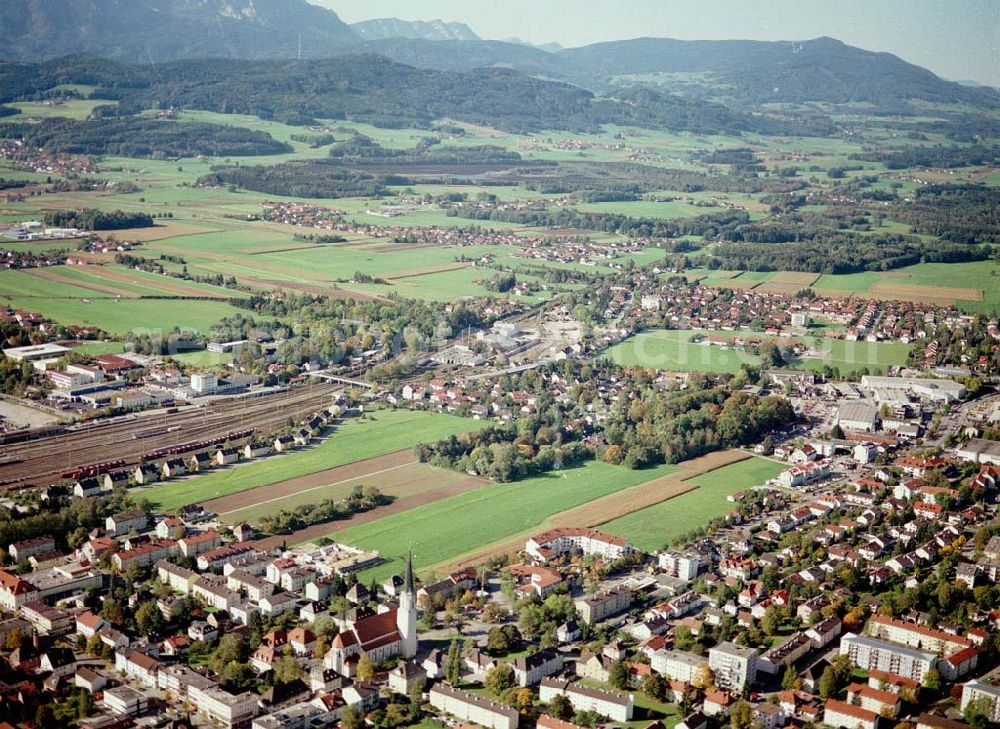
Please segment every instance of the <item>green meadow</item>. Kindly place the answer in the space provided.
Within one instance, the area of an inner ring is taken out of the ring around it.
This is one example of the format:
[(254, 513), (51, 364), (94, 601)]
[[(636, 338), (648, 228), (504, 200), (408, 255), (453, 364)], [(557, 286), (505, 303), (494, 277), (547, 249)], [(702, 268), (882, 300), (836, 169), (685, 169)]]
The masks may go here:
[(348, 420), (317, 446), (191, 477), (185, 480), (160, 484), (138, 492), (160, 510), (171, 510), (187, 504), (200, 502), (404, 449), (415, 445), (482, 428), (487, 423), (450, 415), (400, 410), (385, 410)]
[(437, 565), (465, 554), (543, 526), (545, 520), (555, 514), (634, 485), (663, 476), (676, 470), (672, 465), (638, 471), (599, 462), (589, 462), (584, 465), (509, 484), (494, 484), (363, 524), (331, 532), (330, 537), (345, 543), (379, 551), (388, 562), (365, 572), (366, 579), (380, 579), (397, 572), (408, 550), (412, 548), (415, 566), (425, 573)]
[(1000, 311), (1000, 264), (991, 260), (965, 263), (922, 263), (886, 272), (865, 272), (841, 275), (822, 275), (813, 287), (820, 291), (847, 292), (865, 295), (876, 283), (887, 284), (918, 285), (936, 287), (969, 288), (983, 289), (983, 301), (958, 300), (957, 307), (971, 312), (994, 313)]
[(664, 545), (715, 518), (724, 515), (734, 507), (725, 499), (733, 493), (760, 485), (779, 474), (786, 466), (774, 461), (756, 457), (728, 465), (690, 479), (686, 483), (697, 485), (697, 489), (660, 503), (632, 513), (601, 525), (600, 529), (614, 535), (625, 537), (641, 550), (650, 551), (661, 549)]
[(657, 331), (640, 333), (610, 348), (604, 355), (611, 361), (624, 366), (650, 367), (670, 371), (695, 371), (729, 373), (736, 373), (743, 364), (758, 366), (761, 361), (759, 357), (743, 352), (705, 344), (691, 343), (691, 337), (702, 332), (686, 331)]
[[(114, 335), (124, 335), (130, 332), (166, 332), (176, 326), (184, 330), (206, 332), (222, 318), (236, 314), (241, 310), (225, 302), (176, 298), (171, 300), (151, 299), (121, 298), (65, 283), (45, 280), (19, 270), (0, 271), (0, 303), (14, 307), (38, 312), (61, 323), (98, 327)], [(164, 316), (165, 307), (169, 307), (170, 317), (166, 322)]]

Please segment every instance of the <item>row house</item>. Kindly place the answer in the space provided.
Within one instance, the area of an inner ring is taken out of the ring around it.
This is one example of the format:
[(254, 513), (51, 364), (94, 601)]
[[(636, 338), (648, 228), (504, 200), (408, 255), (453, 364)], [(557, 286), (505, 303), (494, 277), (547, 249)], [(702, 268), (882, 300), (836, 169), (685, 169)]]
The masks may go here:
[(162, 583), (168, 585), (172, 591), (185, 595), (191, 594), (193, 584), (199, 579), (198, 574), (192, 570), (170, 563), (165, 560), (161, 560), (156, 563), (158, 577)]
[(251, 574), (243, 570), (235, 569), (226, 576), (226, 584), (229, 589), (244, 593), (250, 601), (259, 603), (263, 599), (272, 595), (275, 589), (275, 585), (259, 576)]
[(258, 551), (250, 544), (244, 543), (233, 543), (204, 552), (197, 557), (197, 565), (200, 570), (205, 571), (215, 570), (221, 568), (225, 571), (230, 566), (237, 566), (246, 571), (262, 575), (266, 567), (267, 561), (261, 561), (258, 572), (252, 568), (250, 563), (254, 561)]
[(222, 543), (221, 536), (218, 531), (212, 530), (198, 534), (186, 536), (178, 541), (178, 545), (181, 552), (185, 557), (194, 558), (203, 553), (219, 548)]
[(634, 705), (634, 697), (630, 694), (623, 695), (609, 691), (589, 688), (576, 683), (560, 679), (544, 678), (540, 683), (540, 699), (549, 704), (556, 695), (562, 695), (566, 697), (576, 712), (593, 711), (616, 722), (627, 722), (632, 720)]
[(517, 685), (523, 687), (534, 686), (544, 677), (559, 673), (563, 670), (563, 657), (558, 651), (549, 648), (534, 652), (516, 659), (510, 664), (513, 669)]
[(630, 607), (632, 600), (632, 592), (623, 585), (591, 596), (579, 598), (574, 601), (574, 606), (582, 621), (591, 625), (601, 621), (606, 618), (624, 611)]
[(112, 556), (112, 561), (116, 569), (120, 571), (126, 571), (133, 563), (142, 568), (148, 567), (158, 562), (174, 555), (179, 551), (176, 540), (166, 539), (154, 541), (129, 549), (117, 552)]
[(219, 610), (228, 610), (240, 603), (241, 599), (239, 593), (230, 590), (224, 582), (204, 576), (193, 582), (191, 595), (206, 604)]
[(139, 510), (133, 510), (122, 512), (106, 517), (106, 530), (115, 536), (121, 536), (129, 534), (131, 532), (142, 532), (149, 528), (149, 518), (146, 512)]
[(115, 669), (129, 678), (138, 681), (141, 685), (151, 688), (157, 688), (157, 673), (160, 667), (159, 661), (140, 650), (129, 648), (115, 653)]

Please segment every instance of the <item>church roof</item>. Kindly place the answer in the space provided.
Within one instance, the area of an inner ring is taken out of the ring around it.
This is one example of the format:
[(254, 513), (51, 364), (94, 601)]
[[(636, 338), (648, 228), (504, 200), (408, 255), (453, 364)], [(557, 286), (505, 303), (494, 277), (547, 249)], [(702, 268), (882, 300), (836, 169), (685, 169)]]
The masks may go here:
[(343, 631), (345, 632), (338, 633), (331, 643), (331, 648), (344, 648), (348, 646), (356, 644), (357, 640), (353, 631)]
[(402, 637), (397, 627), (397, 611), (393, 609), (385, 612), (376, 614), (359, 620), (352, 629), (342, 631), (332, 641), (331, 648), (338, 649), (344, 649), (358, 644), (362, 650), (367, 651), (395, 642), (400, 641)]
[(356, 623), (354, 627), (354, 633), (363, 650), (367, 650), (383, 645), (388, 642), (401, 639), (397, 627), (397, 610), (390, 610), (364, 619)]

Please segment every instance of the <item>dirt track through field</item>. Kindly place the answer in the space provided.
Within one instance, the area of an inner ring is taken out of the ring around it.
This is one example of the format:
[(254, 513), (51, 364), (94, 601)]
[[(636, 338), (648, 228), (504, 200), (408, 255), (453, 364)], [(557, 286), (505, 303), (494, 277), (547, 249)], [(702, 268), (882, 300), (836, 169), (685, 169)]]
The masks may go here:
[(331, 284), (326, 285), (302, 283), (268, 279), (262, 279), (238, 276), (240, 283), (270, 291), (280, 289), (300, 293), (323, 295), (335, 299), (354, 299), (363, 301), (378, 300), (387, 302), (392, 300), (365, 292), (347, 289)]
[[(293, 495), (297, 496), (322, 490), (352, 482), (381, 475), (400, 469), (414, 466), (417, 461), (411, 461), (365, 473), (340, 480), (322, 484), (313, 487), (301, 489)], [(256, 508), (282, 502), (287, 499), (289, 495), (280, 495), (256, 503), (252, 508)], [(247, 510), (246, 507), (226, 512), (218, 512), (219, 516), (223, 517), (233, 514), (238, 514)]]
[[(529, 533), (535, 533), (557, 527), (596, 527), (626, 515), (655, 505), (696, 489), (698, 485), (688, 482), (692, 478), (751, 457), (748, 453), (738, 450), (729, 450), (712, 453), (678, 464), (678, 471), (622, 490), (552, 516)], [(447, 562), (433, 566), (436, 573), (445, 573), (483, 562), (491, 557), (514, 553), (521, 549), (528, 534), (523, 533)]]
[(873, 284), (867, 294), (881, 298), (890, 298), (903, 300), (924, 301), (947, 305), (959, 300), (983, 301), (984, 297), (983, 289), (975, 288), (949, 287), (914, 284), (905, 284), (886, 281)]
[(149, 242), (190, 235), (217, 232), (218, 229), (177, 222), (158, 223), (150, 227), (123, 229), (107, 232), (118, 240)]
[(466, 263), (457, 262), (450, 264), (446, 264), (420, 269), (403, 270), (386, 274), (383, 278), (388, 281), (392, 281), (428, 275), (466, 268), (470, 265)]
[(454, 496), (487, 485), (489, 482), (482, 478), (470, 477), (443, 487), (397, 498), (389, 504), (365, 512), (355, 513), (345, 519), (313, 525), (285, 535), (278, 535), (256, 540), (253, 544), (259, 549), (268, 551), (284, 544), (293, 545), (328, 536), (333, 532), (369, 522), (423, 505)]
[(448, 245), (443, 245), (434, 242), (420, 243), (405, 243), (381, 242), (369, 245), (367, 249), (381, 253), (418, 250), (426, 248), (453, 247)]
[(204, 507), (221, 515), (266, 503), (306, 491), (357, 478), (415, 463), (412, 449), (405, 449), (377, 457), (350, 463), (313, 473), (201, 502)]
[(127, 272), (105, 267), (95, 268), (91, 273), (114, 281), (118, 281), (161, 290), (166, 293), (181, 296), (199, 298), (212, 298), (223, 299), (228, 298), (223, 294), (187, 285), (179, 280), (171, 280), (165, 276), (161, 276), (162, 280), (151, 281), (143, 278), (133, 277)]
[(28, 271), (33, 276), (55, 283), (87, 290), (102, 294), (134, 299), (140, 297), (136, 292), (125, 291), (110, 285), (104, 285), (99, 283), (79, 280), (64, 276), (49, 268), (35, 268)]

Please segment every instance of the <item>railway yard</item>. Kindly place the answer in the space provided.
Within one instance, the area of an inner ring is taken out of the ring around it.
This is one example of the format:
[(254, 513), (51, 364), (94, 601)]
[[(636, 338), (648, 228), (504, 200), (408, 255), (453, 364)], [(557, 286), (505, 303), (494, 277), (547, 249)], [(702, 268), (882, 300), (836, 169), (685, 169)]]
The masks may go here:
[(257, 397), (222, 399), (203, 405), (158, 411), (154, 418), (129, 417), (109, 422), (99, 422), (65, 429), (27, 441), (2, 446), (3, 458), (0, 462), (0, 486), (44, 486), (73, 471), (85, 476), (88, 466), (93, 472), (137, 464), (147, 455), (156, 452), (161, 458), (171, 449), (178, 453), (197, 449), (196, 445), (219, 445), (230, 440), (234, 444), (245, 441), (255, 433), (263, 437), (279, 429), (291, 419), (297, 421), (330, 404), (331, 396), (341, 387), (331, 384), (310, 384)]

